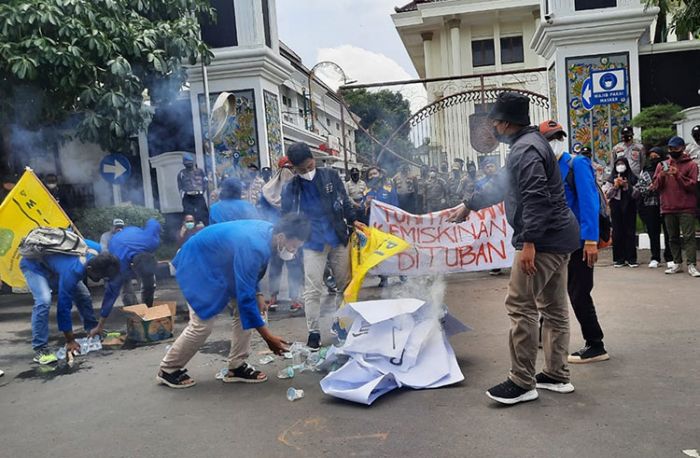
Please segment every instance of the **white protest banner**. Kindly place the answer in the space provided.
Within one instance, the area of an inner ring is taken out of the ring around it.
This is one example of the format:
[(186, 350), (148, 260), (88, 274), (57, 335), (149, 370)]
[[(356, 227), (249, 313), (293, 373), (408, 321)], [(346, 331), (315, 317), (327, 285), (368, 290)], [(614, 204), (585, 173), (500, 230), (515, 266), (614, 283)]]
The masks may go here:
[(511, 267), (514, 256), (514, 249), (511, 243), (513, 231), (507, 222), (503, 203), (472, 213), (465, 222), (457, 224), (448, 222), (450, 211), (446, 210), (420, 215), (413, 215), (391, 205), (373, 200), (371, 204), (370, 217), (370, 226), (399, 237), (412, 244), (412, 248), (384, 261), (373, 270), (373, 274), (390, 275), (422, 275), (455, 272), (479, 271)]

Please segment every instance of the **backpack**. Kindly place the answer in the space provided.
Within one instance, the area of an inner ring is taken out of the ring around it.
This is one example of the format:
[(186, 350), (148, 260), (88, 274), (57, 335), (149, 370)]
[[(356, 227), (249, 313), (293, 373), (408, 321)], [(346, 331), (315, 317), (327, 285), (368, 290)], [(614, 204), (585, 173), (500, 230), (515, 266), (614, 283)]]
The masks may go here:
[(82, 257), (87, 255), (90, 249), (84, 240), (76, 233), (61, 228), (43, 227), (39, 227), (34, 229), (25, 237), (21, 241), (19, 247), (19, 254), (26, 259), (40, 259), (49, 254), (62, 254)]
[[(612, 226), (609, 206), (601, 187), (596, 180), (596, 187), (599, 199), (599, 248), (603, 248), (611, 245), (611, 238)], [(576, 196), (577, 194), (573, 170), (573, 166), (574, 156), (568, 162), (569, 169), (565, 180), (569, 187)]]

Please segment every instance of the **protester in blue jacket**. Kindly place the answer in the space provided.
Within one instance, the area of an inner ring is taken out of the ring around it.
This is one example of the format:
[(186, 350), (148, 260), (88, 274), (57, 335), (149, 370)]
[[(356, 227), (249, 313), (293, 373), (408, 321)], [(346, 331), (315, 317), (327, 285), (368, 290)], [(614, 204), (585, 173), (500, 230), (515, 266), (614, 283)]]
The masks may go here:
[(32, 328), (32, 344), (34, 355), (33, 361), (43, 365), (57, 361), (55, 354), (48, 349), (49, 329), (49, 313), (52, 300), (51, 294), (52, 290), (57, 292), (57, 317), (58, 329), (64, 333), (67, 351), (78, 351), (80, 347), (75, 340), (72, 328), (71, 311), (74, 301), (82, 320), (84, 329), (88, 332), (97, 325), (92, 305), (90, 293), (83, 281), (86, 274), (95, 281), (118, 276), (119, 270), (119, 260), (108, 253), (97, 255), (101, 249), (98, 243), (86, 239), (89, 250), (87, 256), (83, 257), (66, 254), (48, 254), (39, 259), (29, 259), (23, 258), (20, 262), (20, 268), (23, 273), (34, 300), (31, 322)]
[(580, 325), (585, 342), (584, 347), (568, 356), (568, 363), (586, 363), (610, 359), (602, 342), (604, 335), (598, 320), (594, 303), (591, 294), (594, 284), (594, 266), (598, 257), (600, 199), (594, 170), (590, 158), (583, 155), (573, 156), (567, 152), (566, 135), (561, 125), (555, 121), (546, 121), (540, 124), (540, 132), (548, 139), (558, 161), (568, 206), (575, 215), (580, 227), (581, 247), (571, 255), (568, 265), (568, 293), (573, 310)]
[(159, 382), (173, 388), (186, 388), (194, 385), (194, 381), (186, 372), (185, 366), (204, 343), (212, 331), (216, 315), (223, 311), (232, 299), (236, 301), (233, 322), (233, 335), (228, 362), (228, 372), (223, 378), (224, 382), (260, 383), (267, 380), (267, 376), (246, 363), (250, 353), (251, 329), (255, 328), (273, 352), (278, 355), (286, 351), (286, 342), (270, 332), (263, 317), (266, 309), (265, 299), (259, 288), (259, 281), (263, 276), (273, 250), (283, 259), (291, 259), (309, 236), (310, 226), (307, 218), (297, 214), (291, 214), (281, 218), (274, 226), (268, 222), (257, 220), (242, 220), (212, 225), (204, 229), (189, 240), (176, 255), (173, 264), (177, 268), (176, 279), (190, 309), (190, 320), (188, 326), (176, 340), (163, 358), (157, 378)]
[(261, 219), (257, 209), (251, 203), (241, 199), (243, 185), (241, 181), (235, 178), (227, 178), (221, 184), (220, 200), (211, 206), (209, 220), (211, 225), (212, 224), (243, 219)]
[(141, 302), (151, 307), (153, 303), (156, 284), (155, 274), (157, 267), (157, 261), (154, 254), (160, 244), (161, 225), (156, 219), (149, 219), (143, 229), (135, 226), (129, 226), (113, 236), (109, 244), (109, 252), (118, 258), (121, 266), (119, 275), (106, 284), (104, 297), (101, 305), (100, 318), (98, 325), (90, 331), (90, 336), (101, 334), (104, 328), (105, 321), (110, 314), (117, 298), (122, 290), (122, 301), (124, 305), (133, 305), (138, 303), (133, 287), (132, 281), (137, 278), (141, 283)]

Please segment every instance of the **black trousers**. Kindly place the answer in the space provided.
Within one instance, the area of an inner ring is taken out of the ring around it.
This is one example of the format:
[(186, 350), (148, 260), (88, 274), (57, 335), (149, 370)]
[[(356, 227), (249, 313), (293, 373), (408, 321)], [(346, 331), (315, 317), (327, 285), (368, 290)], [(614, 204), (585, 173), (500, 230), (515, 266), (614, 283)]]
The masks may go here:
[(155, 274), (157, 269), (157, 261), (153, 253), (139, 253), (132, 259), (130, 272), (126, 277), (122, 289), (122, 298), (124, 305), (134, 305), (138, 303), (132, 282), (134, 279), (138, 279), (141, 285), (141, 303), (146, 304), (149, 308), (153, 305), (156, 282)]
[(572, 254), (568, 264), (568, 282), (567, 286), (569, 298), (576, 317), (580, 325), (582, 334), (588, 346), (602, 345), (604, 335), (598, 320), (593, 300), (591, 294), (594, 284), (594, 269), (588, 266), (583, 259), (583, 249), (579, 249)]
[(669, 244), (669, 237), (665, 222), (660, 212), (660, 206), (646, 206), (640, 203), (639, 210), (639, 214), (646, 227), (650, 241), (651, 259), (661, 262), (661, 258), (660, 235), (662, 230), (664, 235), (664, 249), (663, 254), (664, 262), (668, 262), (673, 260)]
[(185, 215), (190, 214), (194, 216), (196, 222), (202, 221), (207, 226), (209, 222), (209, 214), (205, 198), (203, 194), (197, 195), (184, 195), (182, 199), (183, 212)]
[(398, 194), (399, 208), (407, 212), (414, 214), (415, 212), (416, 197), (414, 193), (408, 193), (404, 194)]
[(612, 229), (613, 249), (613, 258), (615, 263), (622, 263), (626, 262), (633, 264), (637, 264), (636, 239), (636, 206), (634, 202), (629, 202), (624, 206), (618, 201), (611, 200), (611, 209)]

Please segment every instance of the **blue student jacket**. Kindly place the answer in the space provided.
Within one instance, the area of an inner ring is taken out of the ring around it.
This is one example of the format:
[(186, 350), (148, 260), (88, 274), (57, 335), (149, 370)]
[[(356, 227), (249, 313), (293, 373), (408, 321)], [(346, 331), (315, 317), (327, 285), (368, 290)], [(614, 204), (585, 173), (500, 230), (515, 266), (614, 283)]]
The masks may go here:
[(209, 319), (221, 312), (232, 299), (236, 299), (243, 329), (257, 328), (264, 325), (257, 303), (258, 282), (263, 276), (271, 254), (272, 224), (266, 221), (254, 220), (237, 220), (208, 226), (196, 234), (184, 244), (172, 262), (176, 269), (176, 279), (185, 298), (197, 315), (202, 319)]
[[(567, 204), (574, 214), (580, 226), (580, 236), (582, 241), (599, 241), (599, 215), (600, 203), (595, 174), (590, 158), (581, 155), (574, 157), (566, 151), (559, 160), (559, 166), (564, 185)], [(573, 170), (573, 175), (576, 193), (570, 188), (567, 178), (571, 166)]]
[(210, 224), (214, 224), (219, 223), (244, 219), (259, 219), (260, 217), (258, 210), (249, 202), (239, 199), (228, 199), (217, 202), (211, 206), (209, 218)]
[(114, 234), (109, 244), (109, 253), (117, 257), (120, 263), (120, 275), (110, 281), (106, 284), (105, 291), (101, 307), (100, 315), (104, 318), (108, 317), (121, 290), (123, 283), (129, 276), (131, 262), (136, 255), (146, 252), (155, 252), (158, 248), (160, 244), (160, 239), (161, 225), (156, 219), (149, 219), (146, 223), (143, 229), (135, 226), (128, 226), (118, 233)]
[[(68, 332), (72, 331), (71, 311), (73, 302), (73, 297), (77, 284), (83, 280), (86, 273), (86, 263), (95, 255), (89, 252), (85, 259), (76, 256), (61, 254), (54, 254), (46, 255), (40, 260), (21, 259), (20, 266), (22, 271), (29, 271), (44, 276), (55, 291), (56, 287), (58, 294), (57, 309), (57, 319), (58, 327), (61, 332)], [(100, 244), (90, 240), (85, 240), (89, 248), (99, 253), (101, 249)]]

